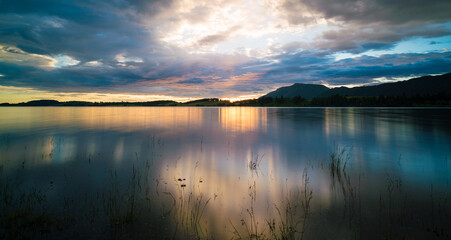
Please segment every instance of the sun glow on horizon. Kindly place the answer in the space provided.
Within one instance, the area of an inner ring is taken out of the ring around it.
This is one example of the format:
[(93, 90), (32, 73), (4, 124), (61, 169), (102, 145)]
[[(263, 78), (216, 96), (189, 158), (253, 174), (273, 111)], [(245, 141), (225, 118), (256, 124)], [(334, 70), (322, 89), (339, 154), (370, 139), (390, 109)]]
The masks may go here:
[(36, 100), (55, 100), (63, 102), (68, 101), (78, 101), (101, 102), (143, 102), (163, 100), (169, 100), (183, 102), (199, 99), (200, 98), (178, 97), (159, 95), (142, 95), (134, 94), (112, 93), (84, 92), (52, 92), (23, 87), (17, 87), (1, 86), (0, 84), (0, 103), (18, 103)]
[[(335, 4), (333, 0), (276, 0), (272, 1), (236, 0), (115, 1), (81, 4), (74, 2), (44, 1), (40, 10), (29, 8), (25, 11), (18, 11), (27, 4), (20, 1), (7, 1), (1, 6), (8, 11), (0, 13), (2, 35), (0, 41), (0, 86), (16, 87), (1, 90), (0, 102), (17, 102), (48, 98), (64, 101), (142, 101), (171, 100), (183, 102), (205, 98), (220, 98), (234, 102), (259, 97), (278, 88), (296, 83), (321, 83), (328, 87), (351, 87), (371, 85), (419, 76), (448, 73), (451, 60), (451, 19), (448, 15), (451, 3), (441, 0), (431, 6), (413, 22), (412, 17), (424, 9), (424, 4), (411, 4), (403, 8), (403, 14), (398, 13), (404, 3), (393, 1), (350, 1), (345, 4)], [(66, 14), (67, 9), (73, 9), (73, 14)]]

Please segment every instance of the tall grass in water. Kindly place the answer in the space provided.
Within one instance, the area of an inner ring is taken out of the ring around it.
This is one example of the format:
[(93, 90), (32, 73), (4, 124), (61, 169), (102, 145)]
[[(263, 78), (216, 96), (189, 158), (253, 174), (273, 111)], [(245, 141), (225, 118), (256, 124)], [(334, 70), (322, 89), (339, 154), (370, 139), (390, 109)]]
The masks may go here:
[[(174, 239), (209, 239), (211, 237), (206, 226), (207, 221), (204, 216), (211, 198), (205, 195), (200, 190), (200, 185), (204, 182), (200, 179), (196, 186), (195, 181), (191, 181), (190, 179), (197, 179), (195, 171), (189, 180), (181, 177), (173, 179), (173, 186), (176, 187), (167, 189), (165, 184), (162, 191), (158, 188), (160, 180), (157, 180), (157, 191), (158, 200), (161, 204), (160, 212), (162, 213), (163, 218), (169, 220), (169, 226), (167, 237)], [(199, 164), (196, 162), (195, 170)], [(160, 190), (163, 194), (159, 194)]]
[(233, 231), (234, 239), (264, 240), (268, 239), (281, 240), (286, 240), (303, 239), (309, 220), (311, 208), (311, 203), (313, 196), (313, 192), (309, 185), (310, 180), (308, 176), (307, 167), (302, 174), (303, 181), (300, 187), (290, 191), (287, 186), (286, 193), (281, 203), (274, 203), (273, 208), (275, 215), (266, 217), (265, 221), (266, 225), (261, 226), (256, 216), (255, 207), (257, 194), (255, 180), (249, 187), (249, 193), (250, 205), (241, 216), (240, 225), (237, 225), (230, 221)]
[(313, 192), (309, 186), (308, 170), (305, 168), (302, 176), (303, 182), (303, 189), (297, 189), (293, 194), (289, 193), (285, 197), (283, 204), (280, 206), (273, 204), (277, 212), (278, 218), (267, 219), (267, 223), (269, 227), (269, 239), (284, 240), (293, 240), (298, 239), (302, 240), (304, 238), (304, 234), (307, 228), (308, 220), (310, 215), (311, 201), (313, 197)]
[(29, 239), (37, 234), (50, 231), (52, 227), (54, 227), (56, 223), (55, 219), (49, 214), (46, 208), (46, 193), (43, 191), (34, 187), (25, 191), (21, 190), (21, 187), (16, 183), (14, 183), (2, 174), (2, 167), (0, 170), (0, 239)]
[(349, 158), (349, 156), (347, 153), (347, 148), (343, 147), (339, 147), (338, 145), (335, 145), (334, 148), (329, 151), (329, 159), (330, 161), (329, 166), (330, 174), (333, 180), (336, 176), (339, 181), (341, 181), (342, 175), (346, 173), (346, 169)]
[[(374, 191), (375, 197), (370, 195), (370, 190), (363, 191), (361, 196), (360, 178), (365, 181), (364, 175), (353, 173), (354, 165), (349, 164), (348, 148), (333, 147), (323, 169), (315, 169), (309, 166), (302, 174), (302, 180), (293, 187), (282, 191), (282, 201), (268, 203), (266, 211), (256, 206), (266, 200), (261, 196), (257, 196), (257, 184), (260, 190), (267, 186), (254, 179), (265, 176), (252, 174), (253, 180), (248, 182), (248, 194), (245, 200), (246, 208), (237, 216), (229, 216), (237, 221), (230, 222), (235, 239), (377, 239), (406, 239), (415, 238), (418, 234), (418, 239), (451, 239), (449, 227), (451, 212), (448, 186), (443, 190), (434, 185), (425, 198), (417, 199), (411, 197), (408, 186), (402, 180), (400, 176), (387, 175), (375, 180), (381, 183)], [(211, 208), (210, 197), (202, 193), (194, 181), (174, 179), (167, 184), (161, 184), (159, 189), (159, 182), (164, 180), (150, 172), (152, 162), (139, 161), (136, 153), (136, 162), (128, 168), (124, 175), (114, 170), (106, 173), (106, 183), (98, 192), (101, 196), (95, 200), (86, 195), (93, 207), (101, 206), (92, 214), (87, 214), (90, 221), (83, 226), (92, 224), (92, 228), (103, 228), (99, 231), (88, 229), (81, 234), (95, 238), (108, 231), (117, 231), (110, 238), (169, 239), (220, 239), (226, 235), (222, 232), (212, 232), (205, 226), (216, 219), (207, 219), (215, 210)], [(76, 200), (82, 199), (84, 195), (77, 197), (64, 196), (63, 200), (69, 204), (67, 212), (53, 208), (49, 210), (48, 206), (58, 202), (51, 202), (48, 191), (22, 186), (0, 175), (0, 239), (28, 239), (61, 236), (69, 236), (81, 228), (73, 228), (70, 224), (79, 224), (87, 218), (74, 217), (80, 209), (87, 213), (91, 210)], [(312, 176), (311, 169), (320, 171), (331, 180), (324, 184), (334, 189), (339, 197), (323, 208), (317, 208), (322, 196), (313, 193), (310, 178)], [(257, 170), (262, 158), (253, 156), (249, 162), (244, 161), (242, 167), (253, 172)], [(161, 188), (173, 184), (175, 188), (165, 188), (160, 196)], [(55, 229), (61, 230), (60, 235), (51, 235), (56, 233)], [(163, 202), (169, 209), (159, 207)], [(85, 163), (94, 164), (95, 158)], [(195, 174), (186, 178), (197, 179)], [(152, 183), (157, 184), (156, 188), (152, 190)], [(89, 235), (92, 231), (100, 235)], [(330, 230), (324, 232), (324, 225)], [(57, 225), (61, 219), (63, 224)]]
[(209, 202), (210, 202), (211, 198), (205, 199), (202, 193), (196, 195), (193, 191), (187, 192), (185, 190), (187, 186), (179, 185), (178, 191), (178, 195), (175, 199), (174, 204), (174, 213), (173, 217), (176, 223), (176, 227), (175, 231), (177, 231), (179, 225), (185, 239), (207, 239), (208, 235), (206, 231), (202, 226), (202, 222), (203, 216)]
[(362, 211), (361, 190), (360, 186), (361, 182), (361, 175), (351, 181), (351, 175), (348, 171), (348, 164), (350, 157), (349, 153), (350, 147), (342, 147), (335, 145), (329, 152), (329, 172), (332, 189), (336, 191), (338, 182), (338, 190), (341, 191), (341, 195), (343, 199), (342, 212), (342, 223), (347, 225), (347, 226), (351, 231), (354, 238), (358, 238), (361, 237), (363, 221), (362, 220)]
[(256, 187), (256, 183), (254, 180), (253, 183), (249, 185), (248, 189), (248, 193), (250, 201), (250, 206), (246, 209), (244, 215), (242, 212), (240, 217), (242, 217), (240, 221), (241, 225), (241, 229), (238, 229), (233, 222), (229, 220), (233, 230), (234, 237), (237, 239), (265, 239), (264, 229), (259, 229), (259, 224), (258, 220), (255, 215), (255, 205), (257, 193)]
[(125, 189), (125, 191), (121, 189), (120, 183), (118, 179), (117, 172), (110, 171), (110, 187), (106, 193), (103, 193), (103, 207), (105, 212), (108, 216), (111, 225), (120, 225), (132, 222), (136, 216), (135, 211), (136, 199), (138, 180), (137, 171), (133, 165), (133, 171), (132, 176), (130, 180), (128, 188)]
[(249, 169), (254, 171), (258, 170), (260, 166), (259, 166), (262, 159), (263, 159), (264, 155), (259, 156), (258, 154), (257, 154), (254, 159), (253, 153), (252, 152), (250, 160), (248, 162), (248, 167)]

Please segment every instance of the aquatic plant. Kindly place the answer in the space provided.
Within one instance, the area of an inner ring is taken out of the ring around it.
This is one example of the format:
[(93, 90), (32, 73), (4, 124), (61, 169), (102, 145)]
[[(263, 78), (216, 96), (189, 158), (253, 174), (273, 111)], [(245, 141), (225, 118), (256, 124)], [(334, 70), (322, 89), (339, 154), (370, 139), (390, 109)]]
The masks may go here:
[(19, 185), (14, 183), (9, 179), (0, 173), (0, 239), (27, 239), (37, 233), (49, 232), (55, 224), (55, 218), (49, 214), (46, 208), (46, 194), (41, 190), (33, 187), (26, 191), (23, 191)]
[(313, 197), (313, 192), (309, 186), (309, 180), (307, 168), (305, 168), (302, 177), (303, 180), (302, 187), (297, 189), (293, 192), (287, 192), (283, 202), (280, 206), (273, 204), (277, 212), (278, 218), (272, 218), (267, 220), (270, 235), (267, 239), (288, 240), (303, 239), (305, 231), (306, 231), (311, 209), (311, 201)]
[[(415, 190), (410, 189), (397, 172), (370, 179), (379, 183), (374, 190), (374, 197), (361, 189), (369, 180), (362, 172), (354, 172), (354, 166), (349, 164), (348, 148), (333, 147), (324, 168), (307, 164), (302, 174), (302, 180), (282, 189), (281, 201), (267, 203), (267, 209), (259, 208), (264, 198), (257, 196), (257, 184), (261, 190), (266, 187), (264, 181), (268, 175), (264, 174), (258, 175), (247, 173), (253, 177), (247, 183), (248, 193), (242, 201), (245, 205), (240, 213), (228, 216), (229, 222), (224, 231), (232, 230), (230, 235), (208, 227), (214, 220), (211, 197), (202, 191), (198, 184), (208, 184), (208, 178), (202, 178), (194, 173), (188, 176), (175, 176), (172, 182), (167, 180), (167, 176), (156, 176), (151, 167), (152, 159), (143, 161), (136, 153), (124, 170), (110, 169), (101, 180), (107, 182), (98, 189), (88, 189), (79, 193), (48, 199), (52, 192), (46, 189), (42, 190), (35, 184), (21, 186), (16, 179), (9, 179), (1, 173), (6, 170), (0, 166), (0, 239), (56, 238), (60, 236), (69, 236), (85, 226), (93, 225), (84, 229), (82, 235), (94, 237), (109, 233), (112, 239), (128, 238), (151, 239), (206, 239), (231, 237), (235, 239), (315, 239), (333, 236), (342, 239), (407, 239), (416, 237), (421, 238), (449, 239), (451, 235), (448, 227), (451, 215), (449, 200), (450, 189), (448, 185), (439, 186), (431, 185), (429, 195), (422, 198), (415, 198)], [(325, 187), (331, 190), (331, 203), (325, 207), (317, 205), (322, 199), (320, 194), (313, 194), (312, 184), (316, 184), (317, 176), (327, 177), (322, 179)], [(250, 161), (255, 167), (240, 165), (244, 171), (256, 171), (263, 156), (252, 156)], [(92, 161), (79, 161), (92, 169), (98, 161), (91, 155), (86, 156)], [(322, 225), (327, 225), (330, 232), (322, 232)], [(17, 171), (27, 171), (28, 165), (23, 169), (18, 166)], [(203, 163), (196, 162), (196, 167)], [(371, 235), (371, 231), (379, 233)]]
[(339, 145), (335, 145), (329, 152), (329, 161), (330, 159), (329, 168), (331, 177), (333, 178), (337, 177), (340, 182), (341, 180), (341, 176), (346, 173), (346, 169), (349, 158), (349, 156), (347, 153), (348, 148), (337, 146)]
[(252, 152), (251, 157), (248, 162), (248, 166), (250, 170), (255, 171), (257, 171), (259, 168), (260, 163), (264, 156), (264, 154), (260, 156), (257, 153), (254, 159), (253, 154)]
[(256, 183), (254, 180), (253, 183), (249, 185), (248, 190), (248, 194), (250, 203), (249, 207), (245, 209), (245, 214), (241, 213), (240, 225), (242, 230), (238, 229), (230, 219), (229, 221), (233, 229), (233, 233), (236, 239), (248, 239), (252, 240), (265, 239), (265, 229), (259, 229), (259, 223), (256, 217), (255, 208), (255, 204), (257, 193), (256, 187)]

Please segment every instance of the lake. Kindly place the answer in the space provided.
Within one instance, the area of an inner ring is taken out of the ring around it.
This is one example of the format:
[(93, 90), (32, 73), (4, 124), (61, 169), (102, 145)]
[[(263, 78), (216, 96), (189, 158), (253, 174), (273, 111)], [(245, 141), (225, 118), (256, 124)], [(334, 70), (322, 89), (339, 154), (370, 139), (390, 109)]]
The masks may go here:
[(0, 238), (62, 239), (334, 239), (451, 239), (451, 211), (449, 177), (451, 173), (451, 109), (405, 108), (265, 108), (240, 107), (1, 107), (0, 112)]

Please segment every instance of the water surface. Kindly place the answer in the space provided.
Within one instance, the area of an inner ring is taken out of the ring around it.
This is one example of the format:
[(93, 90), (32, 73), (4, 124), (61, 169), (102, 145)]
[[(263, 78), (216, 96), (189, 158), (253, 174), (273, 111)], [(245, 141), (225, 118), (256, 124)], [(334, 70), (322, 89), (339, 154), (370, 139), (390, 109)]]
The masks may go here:
[[(234, 107), (212, 108), (188, 107), (2, 107), (0, 111), (0, 160), (2, 178), (3, 196), (10, 196), (16, 203), (4, 201), (2, 211), (10, 213), (19, 212), (31, 204), (19, 198), (23, 195), (34, 201), (24, 218), (2, 219), (1, 233), (9, 234), (22, 226), (26, 231), (15, 233), (40, 238), (81, 237), (102, 238), (176, 238), (180, 239), (281, 238), (285, 232), (302, 239), (378, 239), (388, 237), (449, 237), (450, 197), (449, 183), (451, 148), (451, 109), (327, 108), (262, 108)], [(18, 224), (25, 221), (43, 221), (41, 215), (50, 219), (35, 225)], [(343, 160), (337, 165), (331, 165), (331, 159)], [(285, 225), (291, 226), (293, 230), (283, 230)], [(37, 198), (43, 198), (42, 202), (36, 203)], [(57, 222), (68, 222), (59, 226)]]

